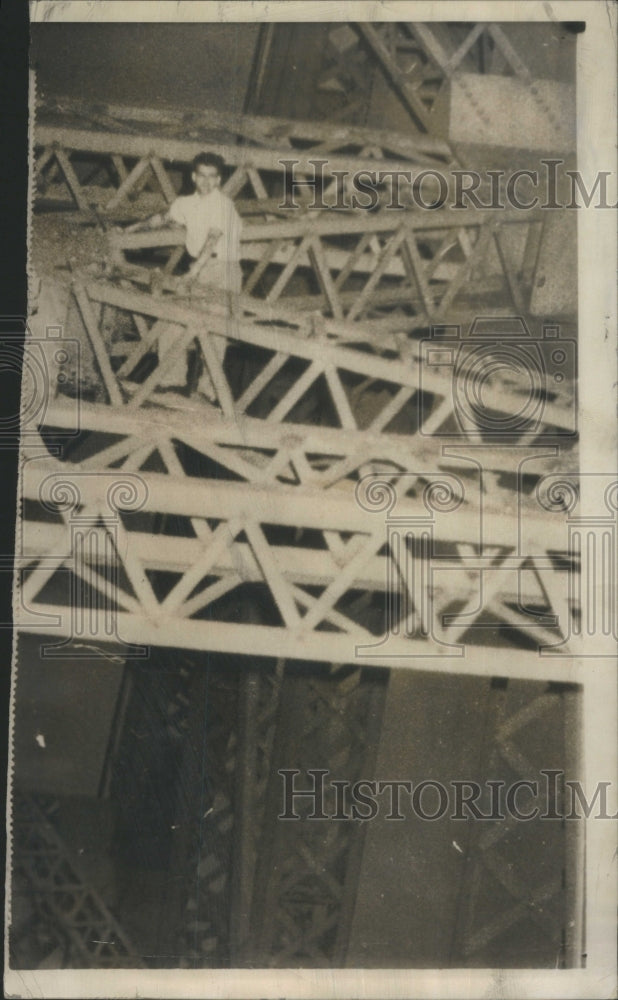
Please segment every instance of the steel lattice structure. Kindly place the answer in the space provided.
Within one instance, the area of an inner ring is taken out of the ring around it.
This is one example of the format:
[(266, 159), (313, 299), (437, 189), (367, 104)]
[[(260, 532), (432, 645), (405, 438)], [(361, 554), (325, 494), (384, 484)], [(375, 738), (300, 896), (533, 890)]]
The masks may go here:
[[(206, 411), (212, 423), (204, 432), (221, 436), (221, 444), (234, 445), (233, 422), (237, 429), (236, 443), (256, 447), (261, 433), (265, 449), (279, 449), (293, 428), (293, 442), (301, 447), (304, 435), (308, 438), (304, 451), (349, 456), (348, 461), (315, 482), (326, 486), (373, 459), (405, 465), (412, 453), (439, 458), (442, 441), (463, 437), (470, 442), (491, 440), (491, 429), (469, 418), (461, 425), (462, 402), (453, 388), (454, 364), (447, 367), (426, 360), (434, 345), (430, 337), (422, 341), (365, 327), (268, 310), (242, 296), (229, 310), (205, 300), (149, 294), (118, 281), (77, 282), (72, 290), (102, 376), (101, 395), (108, 408), (98, 410), (112, 434), (116, 412), (123, 412), (129, 426), (138, 427), (141, 415), (166, 402), (158, 393), (164, 367), (172, 358), (157, 351), (161, 335), (171, 328), (176, 332), (178, 346), (190, 346), (194, 341), (215, 388), (213, 402), (222, 415)], [(514, 428), (510, 443), (562, 444), (564, 451), (574, 443), (574, 398), (570, 386), (557, 385), (542, 400), (505, 381), (498, 368), (494, 377), (483, 380), (483, 400), (487, 408), (504, 415), (503, 424)], [(223, 340), (251, 354), (252, 364), (239, 383), (221, 360), (215, 345)], [(47, 422), (63, 427), (76, 416), (76, 406), (58, 395)], [(134, 374), (144, 357), (155, 350), (160, 361), (146, 378)], [(104, 332), (111, 310), (117, 332), (112, 341)], [(274, 479), (285, 464), (282, 454), (265, 478)], [(460, 382), (476, 374), (464, 365), (457, 372)], [(87, 404), (84, 408), (84, 428), (94, 429)], [(540, 359), (537, 340), (531, 340), (531, 360)], [(258, 479), (265, 477), (245, 467), (243, 478)], [(98, 461), (117, 460), (123, 453), (118, 449)], [(319, 426), (323, 445), (307, 425)], [(179, 402), (181, 407), (190, 410), (192, 404)], [(259, 424), (251, 417), (258, 410)]]
[[(535, 820), (524, 837), (519, 823), (511, 817), (506, 822), (490, 823), (474, 833), (474, 842), (467, 859), (455, 946), (461, 964), (492, 964), (499, 953), (494, 944), (523, 922), (530, 926), (541, 942), (548, 943), (555, 954), (557, 967), (577, 966), (581, 959), (583, 909), (582, 905), (583, 839), (579, 830), (571, 830), (567, 836), (556, 823), (540, 832), (545, 820)], [(563, 739), (555, 763), (576, 765), (578, 755), (568, 736), (578, 721), (578, 695), (576, 689), (550, 685), (542, 692), (533, 693), (524, 687), (503, 683), (490, 686), (488, 697), (491, 722), (483, 766), (489, 770), (527, 780), (532, 775), (539, 775), (541, 766), (548, 768), (548, 757), (540, 758), (526, 739), (527, 727), (554, 726)], [(554, 802), (545, 787), (541, 801), (541, 811), (551, 813), (560, 803), (564, 790), (559, 788)], [(530, 879), (526, 864), (530, 849), (538, 852), (538, 878)], [(487, 888), (493, 884), (499, 886), (498, 897), (504, 895), (506, 906), (492, 899)]]
[[(387, 210), (393, 191), (383, 183), (377, 212), (310, 210), (313, 193), (327, 201), (350, 191), (342, 173), (401, 170), (418, 176), (462, 165), (451, 144), (432, 135), (431, 110), (441, 83), (461, 70), (478, 71), (491, 47), (495, 67), (528, 83), (531, 75), (501, 27), (476, 25), (444, 32), (428, 25), (358, 25), (354, 30), (385, 71), (419, 131), (411, 136), (351, 125), (189, 111), (179, 116), (149, 109), (48, 100), (37, 111), (37, 193), (40, 211), (54, 198), (105, 230), (105, 261), (73, 274), (68, 292), (79, 345), (92, 356), (99, 383), (87, 399), (56, 392), (25, 450), (22, 483), (26, 505), (18, 556), (17, 627), (68, 640), (148, 645), (264, 657), (209, 706), (212, 851), (202, 856), (193, 814), (175, 848), (175, 867), (194, 880), (195, 892), (187, 902), (185, 937), (175, 942), (187, 965), (344, 965), (364, 833), (354, 823), (333, 824), (328, 837), (309, 823), (290, 828), (276, 821), (277, 767), (320, 763), (347, 779), (372, 771), (379, 734), (383, 692), (389, 668), (475, 674), (490, 645), (508, 682), (576, 683), (585, 676), (576, 656), (585, 632), (587, 608), (578, 591), (579, 571), (593, 555), (573, 546), (571, 512), (563, 487), (576, 462), (575, 406), (568, 380), (528, 393), (499, 374), (483, 383), (483, 403), (496, 415), (526, 414), (507, 438), (461, 417), (461, 401), (453, 390), (454, 360), (447, 369), (427, 362), (436, 329), (456, 329), (458, 346), (479, 316), (527, 322), (532, 355), (546, 375), (544, 332), (530, 314), (536, 262), (544, 231), (543, 213)], [(184, 244), (179, 230), (124, 234), (111, 224), (161, 210), (175, 198), (190, 160), (206, 146), (220, 153), (231, 169), (223, 188), (243, 215), (241, 296), (191, 290), (176, 273)], [(456, 948), (462, 964), (473, 964), (500, 934), (525, 916), (530, 879), (511, 872), (507, 830), (485, 834), (468, 864), (470, 912), (462, 915)], [(214, 389), (211, 403), (161, 393), (162, 335), (171, 329), (207, 370)], [(506, 699), (487, 756), (529, 774), (514, 734), (557, 702), (535, 686), (528, 705)], [(498, 873), (510, 903), (479, 924), (475, 908), (481, 885)], [(296, 178), (312, 180), (321, 161), (321, 182), (298, 192), (299, 212), (287, 211), (285, 162), (293, 161)], [(555, 870), (534, 898), (540, 904), (562, 897), (555, 881), (566, 839), (561, 833)], [(564, 927), (564, 910), (538, 918), (551, 937)], [(206, 720), (192, 704), (186, 730), (199, 734)], [(239, 621), (229, 609), (246, 601), (250, 620)], [(578, 927), (564, 947), (576, 963)], [(418, 58), (413, 76), (401, 64), (413, 51)], [(570, 906), (578, 906), (582, 890), (569, 885)], [(617, 530), (611, 503), (605, 533)], [(187, 775), (197, 768), (186, 743)], [(230, 703), (238, 707), (237, 724), (230, 723)], [(615, 587), (613, 563), (604, 585)]]
[(379, 62), (382, 70), (410, 115), (411, 124), (421, 133), (435, 133), (435, 117), (431, 117), (445, 82), (455, 79), (460, 81), (468, 103), (480, 120), (487, 120), (487, 109), (461, 82), (466, 72), (480, 76), (487, 72), (514, 78), (529, 88), (539, 109), (551, 126), (560, 126), (555, 113), (535, 84), (535, 76), (509, 36), (509, 27), (505, 25), (481, 23), (464, 25), (407, 23), (387, 23), (381, 24), (359, 23), (357, 29)]
[(108, 908), (98, 892), (87, 882), (77, 868), (75, 858), (54, 827), (53, 814), (59, 804), (48, 796), (39, 796), (16, 790), (13, 799), (12, 819), (13, 827), (13, 892), (25, 894), (30, 900), (39, 923), (48, 928), (66, 951), (66, 967), (138, 968), (145, 966), (116, 917)]
[[(23, 627), (33, 627), (44, 587), (68, 559), (52, 554), (88, 511), (95, 532), (116, 518), (124, 552), (117, 579), (114, 612), (129, 630), (130, 641), (147, 642), (148, 620), (157, 621), (158, 642), (177, 644), (181, 621), (183, 641), (197, 649), (206, 640), (216, 648), (243, 651), (243, 627), (199, 620), (224, 594), (250, 583), (266, 587), (273, 615), (258, 649), (267, 656), (276, 640), (283, 655), (322, 659), (320, 629), (328, 626), (342, 662), (376, 645), (355, 610), (357, 591), (380, 591), (399, 606), (392, 624), (408, 638), (389, 638), (389, 656), (428, 652), (426, 643), (461, 656), (458, 641), (479, 623), (472, 618), (449, 616), (454, 601), (478, 610), (478, 585), (491, 566), (496, 573), (482, 606), (497, 600), (502, 622), (549, 645), (564, 641), (575, 606), (563, 598), (558, 619), (551, 611), (565, 582), (565, 530), (533, 493), (551, 468), (560, 470), (557, 441), (573, 439), (569, 406), (545, 400), (538, 421), (501, 449), (476, 427), (465, 434), (458, 452), (453, 436), (457, 403), (449, 376), (423, 368), (419, 345), (394, 334), (388, 342), (360, 327), (353, 342), (346, 327), (327, 319), (317, 325), (247, 316), (246, 300), (217, 308), (169, 294), (149, 294), (117, 281), (76, 283), (72, 290), (104, 380), (106, 402), (82, 405), (80, 425), (91, 430), (88, 458), (68, 465), (36, 462), (25, 468), (25, 494), (53, 513), (64, 475), (73, 495), (64, 511), (64, 526), (49, 527), (50, 549), (25, 581)], [(216, 391), (218, 409), (187, 401), (188, 413), (161, 411), (157, 389), (165, 356), (142, 383), (127, 379), (170, 323), (178, 331), (178, 344), (197, 342)], [(164, 536), (154, 564), (147, 554), (149, 536), (126, 530), (117, 508), (104, 512), (99, 494), (103, 478), (111, 484), (119, 462), (141, 496), (136, 506), (151, 516), (176, 515), (184, 520), (184, 539), (170, 538), (171, 563), (166, 561)], [(213, 341), (224, 337), (241, 350), (256, 350), (259, 360), (240, 387), (233, 385)], [(407, 532), (390, 532), (387, 504), (380, 512), (363, 493), (376, 478), (391, 487), (403, 476), (396, 516)], [(113, 563), (120, 546), (99, 541), (88, 570), (80, 563), (78, 576), (87, 574), (102, 600), (110, 581), (94, 564)], [(499, 383), (483, 392), (487, 406), (520, 413), (523, 398)], [(49, 423), (61, 428), (75, 420), (70, 401), (58, 397), (48, 414)], [(131, 330), (132, 339), (110, 343), (102, 329), (103, 307), (114, 312), (113, 329)], [(170, 592), (160, 594), (143, 572), (145, 557), (149, 572), (180, 574)], [(421, 584), (429, 609), (415, 621), (413, 589)], [(415, 550), (413, 539), (429, 538), (431, 570)], [(438, 485), (451, 495), (443, 509), (427, 500)], [(450, 572), (452, 581), (440, 598), (439, 572)], [(118, 440), (97, 445), (96, 431), (116, 435)], [(297, 423), (300, 402), (315, 424)], [(251, 404), (261, 399), (261, 418), (246, 416)], [(516, 474), (518, 489), (500, 485), (502, 477)], [(329, 502), (323, 511), (315, 503), (326, 488)], [(186, 420), (205, 417), (199, 429), (188, 429)], [(516, 669), (538, 677), (538, 663)], [(435, 556), (438, 539), (450, 555)], [(327, 405), (331, 412), (330, 427), (323, 424)], [(32, 546), (23, 550), (26, 570)], [(387, 430), (399, 420), (401, 434)], [(512, 526), (503, 516), (512, 510)]]
[[(390, 523), (356, 498), (354, 489), (330, 491), (327, 510), (319, 509), (321, 491), (278, 485), (275, 495), (267, 485), (219, 481), (209, 483), (155, 473), (85, 472), (59, 463), (35, 460), (24, 468), (24, 495), (42, 506), (43, 520), (30, 520), (24, 533), (23, 584), (17, 621), (28, 631), (50, 624), (61, 635), (70, 636), (75, 625), (71, 606), (76, 594), (106, 611), (93, 625), (93, 638), (106, 639), (115, 626), (128, 642), (171, 645), (243, 652), (251, 633), (251, 648), (263, 656), (278, 648), (287, 658), (328, 659), (371, 661), (414, 667), (414, 657), (436, 656), (434, 670), (452, 670), (449, 657), (461, 658), (456, 669), (475, 672), (475, 664), (466, 660), (460, 641), (484, 625), (483, 612), (495, 612), (508, 630), (528, 635), (539, 644), (559, 646), (570, 632), (567, 623), (578, 609), (567, 606), (567, 578), (575, 570), (564, 558), (569, 545), (562, 530), (550, 530), (551, 520), (526, 518), (516, 555), (511, 544), (519, 539), (502, 515), (484, 511), (472, 481), (464, 529), (451, 511), (464, 503), (462, 478), (452, 473), (420, 472), (409, 481), (418, 494), (397, 505), (397, 520)], [(248, 626), (209, 620), (219, 598), (250, 583), (261, 587), (269, 610), (269, 625)], [(512, 650), (501, 655), (505, 675), (571, 679), (575, 667), (567, 661), (543, 664)], [(145, 515), (176, 515), (182, 519), (181, 535), (160, 535), (153, 551), (150, 533), (127, 530), (120, 513), (132, 507)], [(45, 593), (69, 569), (77, 589), (54, 608)], [(365, 610), (359, 591), (368, 599), (373, 590), (379, 598), (374, 632), (362, 624)], [(449, 503), (428, 512), (425, 502), (436, 491), (447, 491)], [(562, 618), (556, 617), (552, 597), (563, 589)], [(100, 503), (102, 481), (107, 484), (107, 504)], [(369, 476), (369, 484), (389, 485), (382, 478)], [(330, 634), (326, 647), (320, 631), (327, 626)], [(41, 553), (41, 536), (46, 537), (47, 554)], [(425, 599), (412, 596), (419, 585)], [(123, 500), (114, 504), (114, 490)]]
[[(305, 214), (295, 219), (244, 225), (241, 237), (241, 259), (252, 265), (243, 290), (259, 303), (297, 310), (317, 310), (347, 323), (371, 320), (386, 310), (399, 306), (404, 311), (382, 324), (387, 329), (411, 330), (425, 328), (433, 323), (453, 321), (453, 314), (474, 315), (484, 303), (497, 309), (497, 315), (508, 309), (517, 314), (529, 312), (535, 260), (542, 235), (542, 212), (523, 214), (516, 210), (495, 213), (479, 211), (463, 217), (456, 208), (442, 208), (430, 213), (406, 212), (399, 215), (387, 210), (364, 217), (345, 213), (339, 217)], [(127, 273), (122, 252), (182, 244), (182, 232), (110, 234), (110, 256)], [(319, 294), (301, 294), (294, 291), (294, 275), (318, 286)], [(169, 271), (178, 257), (172, 255), (165, 267)], [(130, 272), (135, 277), (141, 276), (138, 268)], [(142, 271), (143, 280), (154, 277)], [(479, 288), (475, 282), (483, 275)]]
[[(411, 169), (414, 177), (432, 166), (443, 167), (455, 162), (447, 143), (428, 137), (411, 139), (408, 135), (353, 126), (258, 117), (223, 115), (212, 110), (185, 110), (181, 131), (192, 138), (180, 138), (177, 114), (120, 105), (97, 107), (67, 99), (41, 103), (37, 112), (37, 196), (58, 199), (91, 216), (94, 206), (103, 218), (113, 219), (166, 206), (176, 196), (179, 172), (186, 169), (205, 145), (219, 152), (233, 169), (222, 190), (235, 200), (242, 215), (276, 216), (285, 194), (283, 161), (294, 161), (294, 174), (301, 178), (323, 173), (325, 186), (316, 185), (326, 200), (335, 187), (334, 171)], [(81, 163), (79, 178), (74, 164), (80, 161), (89, 161), (87, 171)], [(313, 199), (299, 191), (298, 200), (307, 203)], [(322, 161), (323, 167), (316, 167), (312, 160)]]

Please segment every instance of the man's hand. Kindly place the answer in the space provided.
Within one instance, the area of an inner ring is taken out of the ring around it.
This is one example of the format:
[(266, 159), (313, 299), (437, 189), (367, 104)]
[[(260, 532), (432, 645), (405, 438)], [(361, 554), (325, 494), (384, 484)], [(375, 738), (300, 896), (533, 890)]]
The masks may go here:
[(196, 263), (194, 263), (186, 273), (175, 278), (175, 290), (176, 294), (183, 295), (190, 293), (193, 285), (194, 284), (199, 273), (199, 271), (196, 267)]
[(222, 235), (222, 230), (211, 227), (208, 231), (204, 245), (198, 257), (193, 263), (189, 269), (188, 274), (197, 277), (200, 273), (210, 262), (213, 253), (219, 240)]
[(192, 285), (195, 281), (196, 275), (189, 271), (185, 274), (180, 276), (175, 279), (175, 293), (181, 295), (190, 293)]
[(126, 227), (117, 227), (119, 231), (127, 233), (136, 232), (147, 231), (159, 228), (169, 223), (167, 215), (163, 213), (158, 213), (145, 220), (141, 220)]

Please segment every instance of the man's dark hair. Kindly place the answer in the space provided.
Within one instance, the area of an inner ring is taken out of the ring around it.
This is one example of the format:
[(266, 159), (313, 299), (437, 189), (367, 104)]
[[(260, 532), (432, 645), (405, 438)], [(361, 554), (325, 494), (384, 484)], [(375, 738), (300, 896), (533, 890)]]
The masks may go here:
[(219, 154), (208, 152), (201, 152), (192, 160), (192, 171), (196, 172), (198, 167), (201, 165), (214, 167), (220, 176), (222, 176), (224, 165), (224, 159)]

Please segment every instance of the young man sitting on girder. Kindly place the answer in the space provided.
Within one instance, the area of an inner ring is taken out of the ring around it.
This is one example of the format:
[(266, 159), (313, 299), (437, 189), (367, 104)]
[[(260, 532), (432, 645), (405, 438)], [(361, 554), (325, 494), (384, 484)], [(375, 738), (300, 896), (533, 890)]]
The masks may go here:
[[(185, 248), (192, 261), (182, 283), (194, 282), (203, 288), (209, 286), (228, 292), (239, 294), (241, 287), (240, 250), (241, 220), (230, 198), (220, 190), (224, 160), (216, 153), (202, 152), (193, 159), (191, 176), (195, 189), (193, 194), (176, 198), (166, 211), (129, 227), (126, 232), (157, 228), (169, 224), (182, 225), (185, 229)], [(160, 388), (183, 391), (187, 381), (188, 347), (172, 364), (164, 366), (161, 373)], [(166, 355), (173, 342), (185, 329), (177, 324), (163, 323), (158, 339), (161, 359)], [(204, 363), (197, 390), (209, 400), (213, 401), (215, 390)], [(213, 337), (217, 357), (223, 365), (227, 341), (222, 337)]]

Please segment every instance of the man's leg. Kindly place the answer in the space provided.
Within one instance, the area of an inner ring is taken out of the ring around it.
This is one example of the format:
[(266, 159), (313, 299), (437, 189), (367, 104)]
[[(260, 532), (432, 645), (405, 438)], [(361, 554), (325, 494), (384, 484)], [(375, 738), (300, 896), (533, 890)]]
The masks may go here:
[[(241, 272), (240, 265), (236, 263), (213, 261), (203, 273), (203, 282), (218, 290), (239, 294), (241, 289)], [(216, 396), (216, 391), (204, 359), (202, 359), (202, 370), (198, 384), (198, 391), (212, 401)], [(227, 346), (227, 339), (222, 336), (212, 336), (211, 341), (216, 355), (222, 368), (224, 364)], [(224, 307), (218, 302), (211, 305), (213, 313), (221, 311), (228, 315), (230, 311), (227, 303)]]

